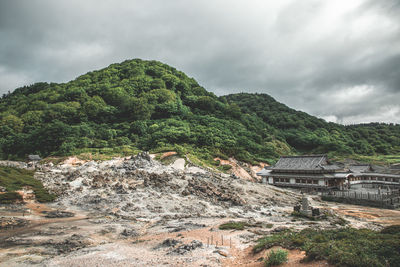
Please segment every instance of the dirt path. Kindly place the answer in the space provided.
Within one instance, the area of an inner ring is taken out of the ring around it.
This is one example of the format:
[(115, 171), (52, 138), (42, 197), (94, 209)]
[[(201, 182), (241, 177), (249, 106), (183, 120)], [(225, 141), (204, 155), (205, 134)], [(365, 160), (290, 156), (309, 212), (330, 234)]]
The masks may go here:
[(52, 209), (45, 204), (32, 201), (30, 201), (25, 204), (25, 207), (32, 211), (36, 214), (40, 216), (43, 216), (43, 211), (51, 211)]
[(46, 219), (36, 220), (32, 220), (29, 225), (22, 227), (15, 228), (11, 229), (7, 229), (6, 231), (0, 231), (0, 243), (7, 239), (8, 238), (15, 236), (21, 235), (30, 232), (36, 228), (47, 225), (52, 224), (71, 222), (86, 220), (88, 218), (85, 216), (75, 216), (77, 217), (63, 218)]
[[(27, 194), (23, 194), (25, 204), (24, 206), (32, 213), (26, 212), (28, 213), (15, 212), (15, 214), (8, 214), (11, 216), (29, 220), (29, 224), (25, 226), (8, 229), (4, 231), (0, 231), (0, 242), (2, 242), (8, 238), (14, 236), (21, 235), (30, 232), (36, 228), (51, 224), (71, 222), (79, 221), (88, 219), (86, 215), (81, 214), (77, 214), (73, 217), (61, 218), (46, 218), (43, 212), (46, 211), (53, 211), (54, 209), (43, 203), (39, 203), (30, 197), (26, 197)], [(35, 215), (34, 219), (29, 215)]]

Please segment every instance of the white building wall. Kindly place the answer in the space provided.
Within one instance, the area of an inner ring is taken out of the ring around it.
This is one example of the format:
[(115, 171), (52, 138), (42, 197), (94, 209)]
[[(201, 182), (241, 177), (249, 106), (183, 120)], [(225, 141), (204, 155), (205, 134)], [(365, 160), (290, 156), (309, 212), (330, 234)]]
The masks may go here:
[(268, 183), (271, 184), (273, 184), (273, 177), (269, 177), (268, 179)]
[(323, 179), (319, 179), (318, 181), (318, 185), (321, 186), (325, 186), (325, 180)]
[(290, 178), (290, 184), (295, 184), (295, 178)]

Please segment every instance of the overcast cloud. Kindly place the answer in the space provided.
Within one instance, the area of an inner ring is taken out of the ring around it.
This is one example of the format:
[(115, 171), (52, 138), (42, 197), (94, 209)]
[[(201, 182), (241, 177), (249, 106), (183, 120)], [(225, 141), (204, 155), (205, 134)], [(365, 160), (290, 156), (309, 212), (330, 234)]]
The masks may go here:
[(219, 95), (241, 92), (252, 92), (267, 93), (289, 106), (329, 120), (347, 124), (372, 121), (400, 123), (400, 0), (338, 0), (332, 1), (320, 0), (276, 1), (254, 0), (250, 1), (224, 0), (117, 0), (62, 0), (0, 0), (0, 94), (37, 81), (65, 82), (89, 71), (105, 67), (112, 63), (134, 58), (156, 59), (176, 67), (194, 78), (207, 89)]

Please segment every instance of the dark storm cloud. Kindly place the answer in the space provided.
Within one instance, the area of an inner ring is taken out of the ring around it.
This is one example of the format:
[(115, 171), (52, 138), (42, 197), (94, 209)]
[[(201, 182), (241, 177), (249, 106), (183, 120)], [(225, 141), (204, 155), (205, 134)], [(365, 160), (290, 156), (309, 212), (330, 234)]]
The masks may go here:
[(80, 74), (131, 58), (156, 59), (178, 68), (199, 81), (203, 86), (219, 95), (237, 92), (262, 92), (267, 93), (290, 106), (330, 120), (346, 123), (375, 121), (400, 122), (400, 22), (398, 16), (400, 9), (398, 1), (386, 0), (378, 1), (366, 0), (350, 1), (346, 0), (328, 1), (319, 0), (299, 1), (275, 1), (271, 4), (261, 0), (247, 1), (232, 0), (196, 1), (172, 0), (129, 1), (93, 0), (84, 1), (17, 0), (0, 2), (0, 93), (38, 81), (64, 82), (73, 79)]

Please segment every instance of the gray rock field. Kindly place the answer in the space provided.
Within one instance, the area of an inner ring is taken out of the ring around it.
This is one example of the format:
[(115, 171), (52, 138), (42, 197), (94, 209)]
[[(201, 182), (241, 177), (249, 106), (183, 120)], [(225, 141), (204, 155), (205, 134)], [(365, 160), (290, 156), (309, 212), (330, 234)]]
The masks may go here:
[[(300, 202), (302, 195), (296, 192), (258, 183), (187, 164), (184, 159), (179, 159), (167, 166), (153, 159), (145, 152), (129, 158), (120, 158), (99, 162), (92, 161), (75, 164), (67, 161), (58, 165), (48, 164), (36, 165), (35, 178), (41, 180), (46, 188), (60, 197), (53, 203), (47, 204), (38, 203), (26, 196), (27, 202), (22, 205), (0, 205), (0, 266), (235, 266), (248, 254), (248, 250), (260, 236), (287, 228), (300, 229), (307, 227), (327, 228), (336, 227), (341, 220), (355, 227), (380, 228), (379, 222), (338, 212), (345, 208), (349, 210), (354, 206), (337, 205), (321, 202), (318, 197), (311, 197), (311, 205), (320, 207), (327, 215), (327, 219), (312, 221), (290, 216), (294, 206)], [(241, 231), (217, 229), (219, 225), (229, 221), (245, 221), (249, 227)], [(14, 162), (0, 162), (0, 164), (28, 168), (27, 164)]]

